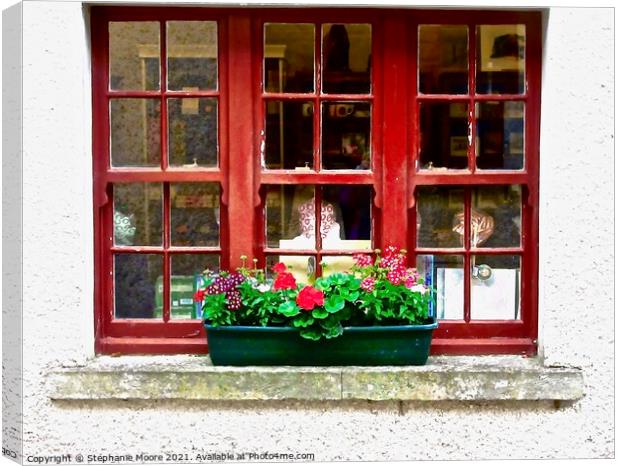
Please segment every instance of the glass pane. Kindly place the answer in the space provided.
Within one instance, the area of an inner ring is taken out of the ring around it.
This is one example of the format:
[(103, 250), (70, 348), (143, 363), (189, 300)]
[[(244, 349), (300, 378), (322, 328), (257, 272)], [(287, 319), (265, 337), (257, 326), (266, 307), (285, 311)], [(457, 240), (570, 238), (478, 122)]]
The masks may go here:
[(194, 166), (213, 167), (217, 166), (218, 152), (218, 107), (216, 98), (175, 98), (168, 99), (169, 165), (174, 166)]
[(350, 272), (353, 265), (355, 265), (355, 261), (353, 260), (352, 256), (322, 256), (322, 276), (328, 276), (337, 273)]
[(137, 167), (160, 166), (160, 106), (160, 101), (155, 99), (111, 99), (110, 104), (110, 140), (111, 162), (113, 167)]
[[(323, 249), (349, 250), (354, 249), (371, 249), (371, 234), (372, 216), (371, 212), (372, 190), (370, 186), (348, 185), (324, 185), (322, 191), (323, 211), (321, 215), (321, 229)], [(311, 218), (311, 223), (314, 224), (314, 205), (307, 211)]]
[(163, 292), (162, 276), (163, 270), (163, 257), (155, 254), (114, 254), (114, 300), (115, 318), (155, 318), (156, 301), (161, 299)]
[(525, 43), (526, 37), (524, 24), (514, 25), (481, 25), (477, 27), (477, 38), (478, 54), (476, 80), (476, 91), (480, 94), (500, 93), (519, 94), (524, 93)]
[(314, 218), (310, 219), (307, 211), (311, 208), (313, 214), (314, 192), (314, 187), (306, 185), (267, 185), (265, 203), (266, 237), (268, 247), (290, 249), (315, 249)]
[(489, 101), (476, 103), (477, 127), (477, 151), (476, 164), (479, 169), (503, 169), (516, 170), (523, 169), (524, 155), (524, 102)]
[(158, 22), (109, 22), (109, 31), (110, 90), (155, 90), (160, 88), (160, 48), (159, 37), (160, 27)]
[(520, 319), (520, 285), (521, 261), (519, 256), (499, 255), (495, 256), (485, 255), (472, 256), (471, 279), (471, 320), (487, 320), (491, 319), (502, 320), (509, 320)]
[(366, 102), (340, 102), (322, 103), (322, 169), (354, 169), (369, 170), (371, 166), (371, 142), (370, 138), (371, 118), (371, 104)]
[(314, 51), (314, 43), (315, 30), (313, 24), (266, 23), (264, 27), (264, 86), (266, 92), (314, 92), (314, 66), (315, 62)]
[(276, 277), (272, 270), (273, 266), (278, 263), (283, 263), (287, 266), (287, 270), (294, 276), (297, 284), (306, 284), (310, 282), (309, 278), (315, 276), (316, 270), (316, 260), (314, 256), (273, 255), (266, 256), (266, 275), (270, 278)]
[[(462, 256), (452, 255), (417, 255), (417, 269), (425, 284), (436, 290), (436, 308), (433, 310), (436, 312), (438, 319), (451, 320), (460, 320), (464, 319), (464, 262)], [(435, 306), (434, 302), (431, 306)]]
[(432, 248), (463, 248), (463, 229), (459, 227), (459, 218), (462, 222), (464, 207), (464, 192), (463, 188), (426, 186), (419, 186), (416, 191), (417, 223), (417, 246)]
[(370, 80), (371, 72), (371, 26), (367, 24), (323, 24), (322, 29), (323, 40), (322, 44), (323, 84), (323, 93), (357, 94), (358, 93), (367, 94), (371, 92)]
[(212, 90), (217, 89), (218, 65), (217, 61), (218, 53), (217, 30), (217, 23), (212, 21), (169, 21), (166, 23), (167, 29), (167, 56), (168, 88), (172, 90), (194, 91), (199, 90)]
[(274, 100), (266, 102), (266, 126), (265, 147), (263, 157), (265, 167), (269, 169), (296, 169), (300, 170), (313, 168), (313, 104), (309, 102), (291, 102)]
[[(194, 303), (193, 298), (194, 293), (202, 284), (202, 274), (205, 269), (213, 270), (215, 271), (219, 269), (219, 255), (191, 254), (186, 254), (176, 255), (171, 255), (171, 276), (170, 303), (170, 315), (171, 319), (198, 319), (202, 318), (202, 303)], [(161, 301), (157, 303), (157, 315), (161, 317)]]
[(114, 244), (118, 246), (162, 246), (162, 185), (157, 183), (128, 183), (113, 185), (114, 209)]
[(220, 191), (218, 183), (171, 183), (170, 188), (171, 220), (171, 242), (173, 246), (219, 246), (220, 229), (219, 225), (220, 219)]
[(468, 105), (464, 103), (421, 103), (420, 108), (420, 167), (424, 169), (466, 169), (468, 165)]
[(420, 25), (418, 33), (419, 87), (420, 93), (433, 94), (466, 94), (468, 90), (468, 27), (464, 25)]
[(521, 208), (522, 204), (521, 197), (521, 187), (516, 185), (508, 185), (504, 186), (488, 186), (475, 188), (472, 193), (471, 236), (471, 247), (519, 247), (521, 243), (521, 227), (522, 217)]

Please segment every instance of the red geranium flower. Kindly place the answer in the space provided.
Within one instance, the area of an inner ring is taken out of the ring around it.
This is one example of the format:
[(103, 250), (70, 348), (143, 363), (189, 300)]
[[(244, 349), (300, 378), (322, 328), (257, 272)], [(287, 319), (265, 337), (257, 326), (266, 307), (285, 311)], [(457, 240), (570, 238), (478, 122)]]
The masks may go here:
[(311, 286), (305, 286), (299, 293), (296, 299), (297, 305), (303, 309), (308, 310), (312, 310), (316, 306), (322, 306), (324, 303), (324, 295), (322, 291), (316, 289)]
[(294, 277), (291, 273), (283, 272), (278, 274), (274, 282), (273, 286), (274, 290), (296, 289), (297, 285)]
[(286, 272), (287, 268), (286, 265), (280, 262), (280, 263), (275, 264), (272, 268), (272, 271), (275, 273), (279, 274), (285, 272)]
[(204, 299), (205, 294), (205, 290), (197, 290), (194, 295), (194, 302), (202, 302)]

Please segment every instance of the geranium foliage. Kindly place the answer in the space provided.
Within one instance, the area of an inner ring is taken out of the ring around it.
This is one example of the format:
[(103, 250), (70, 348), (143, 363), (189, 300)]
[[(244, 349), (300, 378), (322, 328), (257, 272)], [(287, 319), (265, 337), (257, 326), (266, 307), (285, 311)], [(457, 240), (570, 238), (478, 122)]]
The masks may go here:
[(344, 327), (351, 326), (422, 324), (430, 322), (429, 311), (432, 294), (415, 269), (406, 267), (407, 259), (404, 251), (389, 246), (382, 255), (378, 249), (374, 256), (359, 254), (353, 256), (355, 264), (349, 272), (332, 274), (317, 278), (312, 284), (300, 285), (284, 263), (278, 263), (271, 269), (276, 276), (268, 278), (263, 270), (241, 268), (233, 272), (205, 273), (205, 287), (197, 291), (194, 298), (203, 304), (205, 320), (212, 326), (232, 325), (239, 326), (285, 326), (298, 328), (301, 336), (308, 339), (334, 338), (342, 335)]

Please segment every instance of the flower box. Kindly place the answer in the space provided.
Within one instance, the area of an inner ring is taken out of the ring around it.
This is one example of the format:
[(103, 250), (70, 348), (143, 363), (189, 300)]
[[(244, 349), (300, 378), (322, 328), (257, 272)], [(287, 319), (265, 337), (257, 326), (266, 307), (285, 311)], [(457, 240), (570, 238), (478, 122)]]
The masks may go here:
[(437, 320), (433, 319), (428, 324), (412, 325), (345, 327), (341, 336), (327, 340), (314, 341), (300, 337), (298, 328), (289, 327), (217, 326), (205, 325), (211, 359), (214, 365), (247, 366), (257, 365), (266, 366), (286, 365), (295, 366), (340, 366), (344, 365), (367, 366), (396, 365), (425, 365), (429, 354), (432, 332), (437, 326)]
[(203, 303), (203, 312), (211, 359), (215, 365), (424, 365), (429, 354), (432, 331), (437, 325), (433, 310), (433, 293), (415, 268), (407, 267), (406, 251), (391, 246), (383, 254), (377, 249), (374, 258), (367, 254), (355, 254), (353, 258), (355, 263), (350, 272), (326, 274), (320, 277), (309, 277), (309, 284), (299, 284), (285, 264), (279, 263), (272, 267), (273, 276), (268, 276), (267, 270), (246, 268), (245, 264), (235, 271), (205, 272), (205, 288), (197, 290), (194, 300)]

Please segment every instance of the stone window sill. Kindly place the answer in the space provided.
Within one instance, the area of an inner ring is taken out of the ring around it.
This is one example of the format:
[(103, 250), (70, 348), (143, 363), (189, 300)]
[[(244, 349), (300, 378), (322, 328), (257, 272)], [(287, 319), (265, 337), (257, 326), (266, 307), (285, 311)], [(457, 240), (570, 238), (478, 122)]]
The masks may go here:
[(204, 356), (128, 356), (119, 358), (105, 356), (95, 358), (83, 365), (56, 369), (48, 374), (49, 396), (52, 400), (73, 401), (102, 400), (273, 400), (293, 399), (298, 400), (369, 400), (429, 401), (460, 400), (466, 401), (529, 400), (575, 401), (583, 396), (583, 376), (580, 369), (564, 367), (545, 367), (539, 359), (516, 356), (498, 356), (466, 357), (444, 356), (430, 357), (426, 366), (386, 367), (220, 367), (212, 365), (209, 358)]

